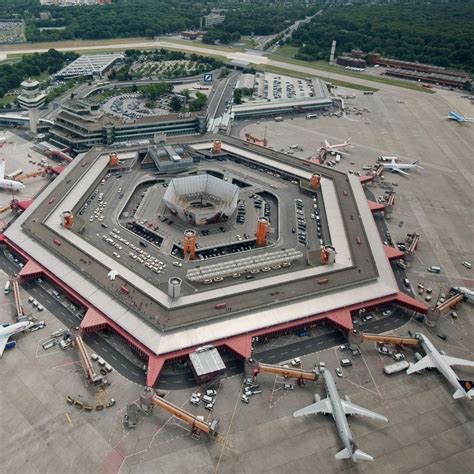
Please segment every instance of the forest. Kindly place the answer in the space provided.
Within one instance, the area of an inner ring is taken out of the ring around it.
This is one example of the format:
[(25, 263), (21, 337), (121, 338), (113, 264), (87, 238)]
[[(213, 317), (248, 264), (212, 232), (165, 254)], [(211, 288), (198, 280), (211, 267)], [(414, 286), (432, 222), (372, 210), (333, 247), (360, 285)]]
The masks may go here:
[[(212, 7), (224, 7), (226, 18), (224, 24), (213, 30), (205, 41), (211, 43), (218, 39), (224, 43), (238, 40), (241, 35), (264, 35), (276, 33), (288, 26), (296, 20), (316, 10), (315, 5), (305, 8), (303, 0), (296, 0), (290, 5), (286, 4), (282, 5), (268, 2), (263, 4), (249, 4), (239, 3), (237, 9), (235, 4), (215, 1), (201, 2), (174, 0), (116, 0), (110, 5), (67, 7), (41, 6), (38, 0), (0, 0), (0, 17), (17, 14), (26, 20), (26, 37), (28, 41), (52, 41), (82, 39), (102, 39), (132, 37), (151, 37), (200, 27), (200, 17), (210, 12)], [(49, 19), (39, 19), (40, 11), (49, 13)], [(40, 28), (54, 28), (41, 31)]]
[(225, 13), (226, 17), (224, 23), (213, 28), (203, 37), (203, 42), (208, 43), (213, 43), (217, 40), (224, 44), (238, 41), (241, 35), (252, 35), (263, 36), (275, 34), (285, 29), (297, 20), (315, 13), (317, 9), (316, 5), (305, 6), (304, 2), (295, 1), (291, 4), (275, 4), (269, 5), (245, 4), (241, 4), (238, 10), (232, 10)]
[(32, 55), (25, 56), (19, 61), (13, 64), (0, 64), (0, 98), (4, 96), (7, 92), (17, 88), (25, 78), (38, 76), (46, 70), (49, 74), (53, 74), (63, 67), (67, 63), (79, 57), (76, 53), (61, 53), (51, 48), (47, 53), (40, 54), (36, 53)]
[(446, 3), (414, 4), (351, 6), (344, 6), (331, 8), (295, 33), (289, 43), (299, 48), (296, 58), (303, 60), (328, 60), (332, 40), (337, 39), (336, 53), (340, 55), (353, 49), (360, 49), (366, 52), (378, 52), (388, 57), (409, 61), (415, 61), (474, 72), (474, 2), (470, 0)]
[[(15, 14), (24, 18), (26, 22), (26, 37), (28, 41), (51, 41), (81, 39), (101, 39), (131, 37), (152, 37), (171, 32), (180, 31), (199, 26), (199, 20), (202, 6), (189, 2), (184, 2), (177, 0), (115, 0), (109, 5), (100, 5), (69, 7), (41, 6), (38, 0), (0, 0), (0, 17)], [(39, 19), (39, 12), (49, 12), (50, 19)], [(65, 28), (41, 31), (40, 28)]]

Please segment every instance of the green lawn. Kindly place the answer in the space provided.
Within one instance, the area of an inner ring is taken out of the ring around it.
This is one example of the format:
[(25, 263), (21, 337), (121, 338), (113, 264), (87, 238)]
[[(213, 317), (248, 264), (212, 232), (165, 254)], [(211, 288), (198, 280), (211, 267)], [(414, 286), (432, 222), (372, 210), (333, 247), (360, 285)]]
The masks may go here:
[(281, 56), (287, 58), (294, 58), (298, 51), (298, 47), (293, 46), (285, 44), (284, 46), (278, 48), (275, 54), (274, 52), (273, 55), (277, 56)]
[(253, 38), (248, 36), (242, 36), (240, 40), (236, 43), (242, 43), (246, 49), (255, 47), (255, 42)]
[(0, 98), (0, 106), (3, 107), (8, 104), (13, 103), (16, 98), (16, 96), (12, 95), (5, 95), (4, 97)]

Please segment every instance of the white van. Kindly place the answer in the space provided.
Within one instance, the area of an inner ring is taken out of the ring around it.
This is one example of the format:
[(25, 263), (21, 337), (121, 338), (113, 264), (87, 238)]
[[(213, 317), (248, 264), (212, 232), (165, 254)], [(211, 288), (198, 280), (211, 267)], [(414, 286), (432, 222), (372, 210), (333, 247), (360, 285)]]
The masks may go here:
[(37, 308), (39, 304), (36, 300), (33, 300), (33, 307)]
[(33, 303), (34, 299), (31, 295), (28, 299), (29, 304), (30, 303)]
[(345, 367), (350, 366), (352, 366), (352, 361), (349, 359), (342, 359), (341, 362), (341, 366)]
[(472, 267), (472, 264), (471, 263), (467, 261), (463, 261), (462, 264), (465, 267), (469, 269), (473, 268)]
[(106, 363), (104, 359), (100, 357), (99, 356), (98, 362), (99, 366), (104, 367)]
[(202, 399), (205, 404), (209, 404), (214, 402), (213, 398), (207, 395), (204, 395), (202, 398)]
[(37, 309), (39, 310), (37, 311), (41, 311), (40, 312), (44, 310), (44, 307), (42, 305), (38, 305)]

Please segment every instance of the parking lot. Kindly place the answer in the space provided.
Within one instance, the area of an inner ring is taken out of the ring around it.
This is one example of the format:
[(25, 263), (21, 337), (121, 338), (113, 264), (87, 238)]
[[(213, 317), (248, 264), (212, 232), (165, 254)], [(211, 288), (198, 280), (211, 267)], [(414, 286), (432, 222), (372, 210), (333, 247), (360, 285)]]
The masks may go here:
[(313, 84), (311, 80), (300, 79), (266, 72), (267, 73), (257, 73), (255, 77), (255, 91), (253, 95), (254, 98), (271, 100), (288, 99), (297, 99), (316, 96)]

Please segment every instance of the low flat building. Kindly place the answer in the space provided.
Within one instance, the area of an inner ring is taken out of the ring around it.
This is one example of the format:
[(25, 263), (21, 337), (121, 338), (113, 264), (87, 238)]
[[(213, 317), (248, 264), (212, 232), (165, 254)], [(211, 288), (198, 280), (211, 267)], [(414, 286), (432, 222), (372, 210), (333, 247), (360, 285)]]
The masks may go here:
[(223, 23), (225, 19), (225, 15), (221, 15), (217, 13), (211, 13), (203, 17), (204, 19), (204, 26), (207, 27), (218, 25)]
[(225, 372), (226, 367), (217, 349), (210, 345), (198, 348), (195, 352), (190, 353), (189, 356), (191, 363), (191, 368), (196, 380), (200, 384), (209, 381)]
[(114, 65), (124, 59), (124, 55), (121, 53), (116, 53), (112, 54), (85, 55), (81, 56), (71, 63), (53, 75), (58, 80), (66, 80), (78, 77), (84, 77), (88, 78), (97, 77), (102, 77), (104, 73)]

